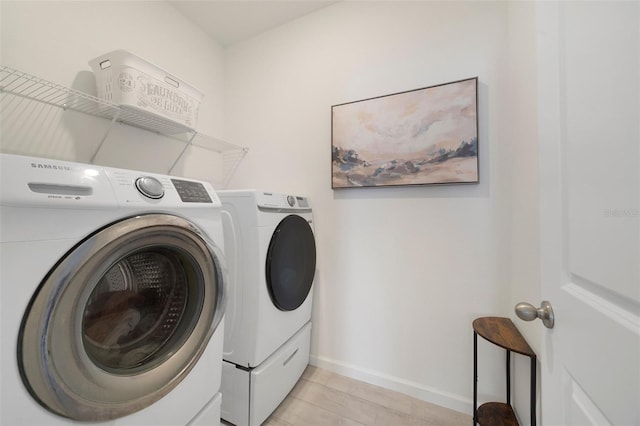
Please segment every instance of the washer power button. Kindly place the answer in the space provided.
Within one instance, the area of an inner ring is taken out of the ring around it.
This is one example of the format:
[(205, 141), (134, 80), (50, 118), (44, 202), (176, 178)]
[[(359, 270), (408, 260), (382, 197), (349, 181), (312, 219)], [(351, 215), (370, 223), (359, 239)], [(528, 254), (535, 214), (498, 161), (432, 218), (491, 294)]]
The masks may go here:
[(135, 182), (136, 187), (141, 194), (149, 198), (154, 199), (161, 199), (164, 195), (164, 188), (161, 182), (153, 177), (146, 176), (142, 177), (139, 177)]

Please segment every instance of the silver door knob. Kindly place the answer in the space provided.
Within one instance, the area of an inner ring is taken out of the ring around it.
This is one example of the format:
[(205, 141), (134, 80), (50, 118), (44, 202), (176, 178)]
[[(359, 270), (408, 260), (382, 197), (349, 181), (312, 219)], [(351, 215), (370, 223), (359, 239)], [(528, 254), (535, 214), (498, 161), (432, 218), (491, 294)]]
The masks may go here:
[(543, 301), (540, 308), (536, 308), (531, 304), (523, 302), (518, 303), (515, 307), (515, 314), (521, 319), (527, 321), (531, 321), (538, 318), (542, 320), (544, 326), (550, 329), (554, 327), (554, 314), (551, 305), (548, 301)]

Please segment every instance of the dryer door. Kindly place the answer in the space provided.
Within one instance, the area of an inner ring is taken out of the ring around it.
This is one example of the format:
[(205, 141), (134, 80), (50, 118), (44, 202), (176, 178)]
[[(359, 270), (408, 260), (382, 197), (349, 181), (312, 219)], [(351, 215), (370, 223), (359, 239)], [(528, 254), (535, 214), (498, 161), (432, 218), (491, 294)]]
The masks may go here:
[(280, 222), (273, 233), (268, 249), (266, 263), (266, 279), (269, 292), (272, 301), (277, 308), (283, 311), (291, 311), (297, 309), (305, 300), (310, 291), (315, 273), (316, 259), (315, 239), (311, 228), (303, 217), (296, 215), (289, 215)]
[(222, 257), (217, 247), (192, 223), (177, 216), (154, 214), (134, 217), (113, 224), (95, 233), (72, 249), (47, 276), (32, 299), (23, 318), (18, 345), (18, 359), (22, 378), (30, 392), (43, 406), (55, 413), (76, 420), (108, 420), (135, 412), (155, 402), (177, 385), (193, 368), (223, 316), (225, 296)]

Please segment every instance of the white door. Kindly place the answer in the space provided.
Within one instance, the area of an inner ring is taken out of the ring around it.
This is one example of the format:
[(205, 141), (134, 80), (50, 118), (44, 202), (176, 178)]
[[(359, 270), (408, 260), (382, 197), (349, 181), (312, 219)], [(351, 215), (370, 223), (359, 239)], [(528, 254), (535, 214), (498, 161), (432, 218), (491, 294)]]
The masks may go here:
[(551, 302), (555, 313), (555, 328), (543, 332), (541, 360), (541, 423), (545, 425), (640, 425), (640, 229), (639, 224), (640, 112), (640, 2), (538, 2), (538, 74), (541, 193), (541, 297)]

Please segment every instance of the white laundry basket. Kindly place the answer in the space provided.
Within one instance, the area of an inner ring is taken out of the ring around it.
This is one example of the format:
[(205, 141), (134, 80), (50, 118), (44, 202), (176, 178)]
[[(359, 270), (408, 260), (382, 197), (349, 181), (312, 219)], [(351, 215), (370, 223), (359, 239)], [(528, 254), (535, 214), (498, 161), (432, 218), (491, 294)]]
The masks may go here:
[(195, 128), (198, 112), (203, 95), (199, 90), (155, 65), (125, 50), (116, 50), (91, 60), (88, 64), (92, 67), (96, 80), (98, 97), (124, 108), (130, 108), (146, 114), (151, 114), (165, 118), (191, 129)]

